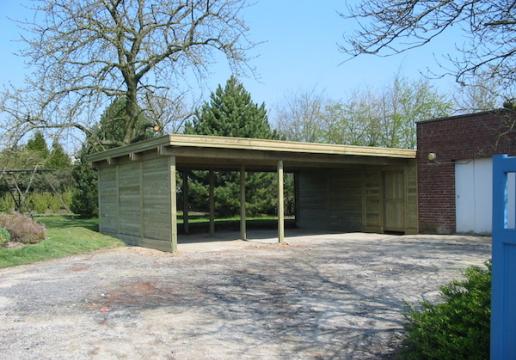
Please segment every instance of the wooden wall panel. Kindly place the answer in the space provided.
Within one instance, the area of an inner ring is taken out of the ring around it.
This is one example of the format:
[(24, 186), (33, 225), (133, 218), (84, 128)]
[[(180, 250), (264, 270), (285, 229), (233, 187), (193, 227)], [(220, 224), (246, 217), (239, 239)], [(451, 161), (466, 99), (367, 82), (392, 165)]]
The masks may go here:
[(327, 220), (329, 215), (327, 201), (327, 196), (328, 178), (323, 172), (313, 171), (300, 171), (297, 176), (299, 193), (298, 194), (297, 215), (296, 222), (299, 227), (310, 229), (316, 229), (327, 226)]
[(296, 222), (300, 228), (335, 231), (352, 231), (383, 232), (385, 219), (384, 182), (384, 173), (391, 171), (400, 171), (401, 176), (399, 184), (395, 184), (404, 194), (404, 199), (402, 219), (403, 228), (406, 233), (417, 233), (417, 183), (415, 162), (411, 162), (405, 166), (390, 167), (382, 166), (373, 166), (351, 167), (344, 169), (299, 171), (298, 176), (298, 198)]
[(362, 206), (361, 183), (361, 178), (355, 171), (332, 171), (329, 178), (328, 193), (329, 217), (329, 228), (334, 230), (361, 231)]
[(339, 231), (357, 231), (361, 230), (362, 207), (361, 186), (361, 180), (355, 173), (341, 170), (323, 170), (319, 171), (300, 171), (298, 177), (299, 187), (298, 200), (298, 215), (296, 221), (299, 227), (310, 229), (323, 229)]
[(383, 190), (382, 173), (380, 169), (369, 169), (363, 172), (362, 180), (362, 198), (363, 206), (362, 229), (367, 232), (383, 232)]
[(411, 161), (409, 166), (405, 167), (406, 185), (406, 213), (405, 211), (406, 219), (406, 232), (412, 234), (419, 233), (418, 224), (418, 204), (417, 181), (417, 172), (416, 161)]
[(138, 162), (134, 161), (119, 165), (118, 175), (119, 179), (118, 183), (119, 185), (119, 228), (118, 235), (126, 235), (127, 242), (132, 245), (138, 245), (140, 236), (140, 219), (141, 215), (140, 200), (140, 167)]
[(170, 250), (170, 205), (168, 187), (168, 157), (157, 157), (157, 158), (145, 160), (143, 164), (143, 198), (144, 210), (143, 214), (144, 238), (143, 242), (148, 244), (149, 247), (154, 247), (156, 241), (162, 241), (166, 243), (162, 245)]
[(98, 172), (99, 180), (99, 195), (100, 231), (118, 237), (128, 244), (153, 248), (166, 251), (171, 251), (170, 236), (170, 201), (168, 191), (168, 157), (164, 156), (151, 155), (137, 161), (123, 160), (113, 165), (105, 165), (99, 168)]
[(98, 170), (98, 182), (99, 204), (99, 230), (102, 232), (112, 234), (116, 234), (118, 230), (118, 200), (116, 178), (116, 167), (112, 166), (113, 167), (103, 167)]

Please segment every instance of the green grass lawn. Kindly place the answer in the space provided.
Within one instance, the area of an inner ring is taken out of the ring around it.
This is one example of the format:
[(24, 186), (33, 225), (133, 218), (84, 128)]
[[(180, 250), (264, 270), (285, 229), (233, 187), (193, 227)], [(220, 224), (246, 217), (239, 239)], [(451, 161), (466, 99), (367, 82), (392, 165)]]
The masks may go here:
[(86, 252), (104, 248), (110, 248), (124, 245), (123, 242), (110, 236), (104, 235), (96, 232), (97, 226), (97, 219), (80, 219), (69, 216), (47, 216), (37, 218), (37, 221), (43, 224), (47, 227), (47, 239), (44, 240), (37, 244), (25, 246), (21, 248), (0, 248), (0, 268), (24, 264)]
[[(194, 213), (189, 215), (189, 223), (209, 223), (209, 217), (205, 214), (198, 214)], [(247, 216), (246, 219), (248, 221), (272, 221), (277, 220), (277, 217), (272, 215), (261, 215), (257, 216)], [(232, 216), (220, 217), (215, 218), (215, 223), (230, 222), (239, 222), (241, 218), (237, 215)], [(177, 217), (177, 223), (182, 225), (183, 221), (183, 216), (180, 210)]]
[[(18, 248), (0, 248), (0, 268), (25, 264), (82, 253), (104, 248), (110, 248), (125, 245), (121, 240), (97, 232), (98, 224), (98, 219), (81, 219), (71, 216), (64, 216), (53, 215), (49, 216), (39, 216), (35, 219), (47, 227), (47, 238), (39, 243)], [(205, 214), (194, 214), (189, 215), (189, 221), (194, 227), (199, 226), (198, 231), (206, 231), (209, 221)], [(230, 229), (239, 225), (239, 216), (221, 217), (215, 220), (219, 229)], [(278, 219), (274, 216), (258, 216), (256, 217), (248, 217), (247, 221), (250, 226), (266, 226)], [(181, 211), (178, 217), (178, 225), (183, 223)]]

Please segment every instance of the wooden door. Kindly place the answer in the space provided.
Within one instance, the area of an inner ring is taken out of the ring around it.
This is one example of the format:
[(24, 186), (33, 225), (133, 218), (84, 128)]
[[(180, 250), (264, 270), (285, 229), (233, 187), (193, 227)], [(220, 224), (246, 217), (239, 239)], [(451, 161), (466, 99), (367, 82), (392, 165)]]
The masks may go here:
[(405, 205), (405, 192), (404, 175), (402, 171), (389, 171), (384, 173), (384, 231), (405, 231), (404, 217)]

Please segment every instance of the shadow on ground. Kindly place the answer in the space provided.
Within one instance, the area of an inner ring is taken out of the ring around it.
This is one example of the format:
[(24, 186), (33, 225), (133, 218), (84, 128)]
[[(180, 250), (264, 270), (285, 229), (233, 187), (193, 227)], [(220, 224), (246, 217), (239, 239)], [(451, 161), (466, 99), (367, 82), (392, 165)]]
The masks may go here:
[[(421, 297), (435, 296), (436, 287), (431, 285), (439, 281), (440, 267), (451, 267), (466, 254), (486, 255), (490, 247), (485, 244), (470, 244), (457, 237), (451, 242), (418, 239), (413, 241), (397, 241), (391, 238), (388, 242), (362, 244), (356, 243), (343, 251), (343, 245), (337, 241), (323, 246), (305, 249), (303, 256), (250, 259), (244, 265), (218, 272), (215, 268), (206, 281), (184, 274), (183, 282), (159, 280), (129, 283), (110, 295), (104, 305), (117, 310), (127, 306), (143, 309), (163, 306), (183, 308), (204, 313), (211, 318), (216, 318), (219, 325), (208, 330), (196, 328), (185, 331), (182, 336), (189, 337), (233, 334), (226, 340), (239, 348), (242, 356), (254, 349), (274, 343), (281, 344), (278, 356), (289, 359), (295, 354), (305, 357), (331, 359), (354, 358), (376, 358), (389, 355), (403, 325), (401, 314), (406, 308), (406, 302)], [(248, 347), (242, 339), (253, 339)], [(187, 282), (189, 286), (178, 291), (179, 287)]]

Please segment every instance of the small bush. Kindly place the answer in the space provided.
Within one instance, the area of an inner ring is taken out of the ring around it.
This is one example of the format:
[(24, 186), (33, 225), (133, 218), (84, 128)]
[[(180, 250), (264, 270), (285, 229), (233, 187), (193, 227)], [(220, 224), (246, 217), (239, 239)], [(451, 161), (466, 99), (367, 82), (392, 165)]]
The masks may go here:
[(86, 152), (82, 151), (81, 153), (80, 160), (73, 168), (72, 173), (75, 184), (75, 188), (72, 194), (72, 198), (70, 208), (72, 212), (84, 218), (88, 218), (98, 215), (98, 210), (97, 203), (98, 199), (97, 192), (97, 175), (85, 159)]
[(491, 264), (487, 263), (486, 268), (470, 267), (465, 272), (465, 280), (451, 282), (441, 288), (442, 303), (434, 304), (423, 302), (420, 310), (413, 310), (408, 313), (408, 322), (406, 326), (406, 335), (400, 355), (400, 359), (489, 359), (490, 327)]
[(9, 194), (4, 194), (4, 195), (0, 197), (0, 212), (8, 212), (14, 210), (15, 206), (14, 200), (12, 198)]
[(39, 214), (43, 214), (47, 212), (50, 194), (46, 193), (33, 193), (31, 194), (30, 194), (27, 200), (28, 200), (29, 210), (35, 211), (35, 212)]
[(3, 228), (5, 227), (0, 227), (0, 246), (2, 246), (9, 242), (11, 238), (10, 234), (7, 229)]
[(10, 234), (12, 241), (28, 244), (34, 244), (46, 238), (46, 230), (44, 226), (36, 222), (29, 217), (16, 212), (11, 214), (0, 214), (0, 227), (7, 229)]
[(61, 210), (62, 206), (62, 202), (60, 198), (61, 194), (54, 194), (47, 192), (40, 193), (32, 193), (29, 198), (29, 210), (35, 211), (36, 213), (41, 214), (49, 213), (56, 214)]

